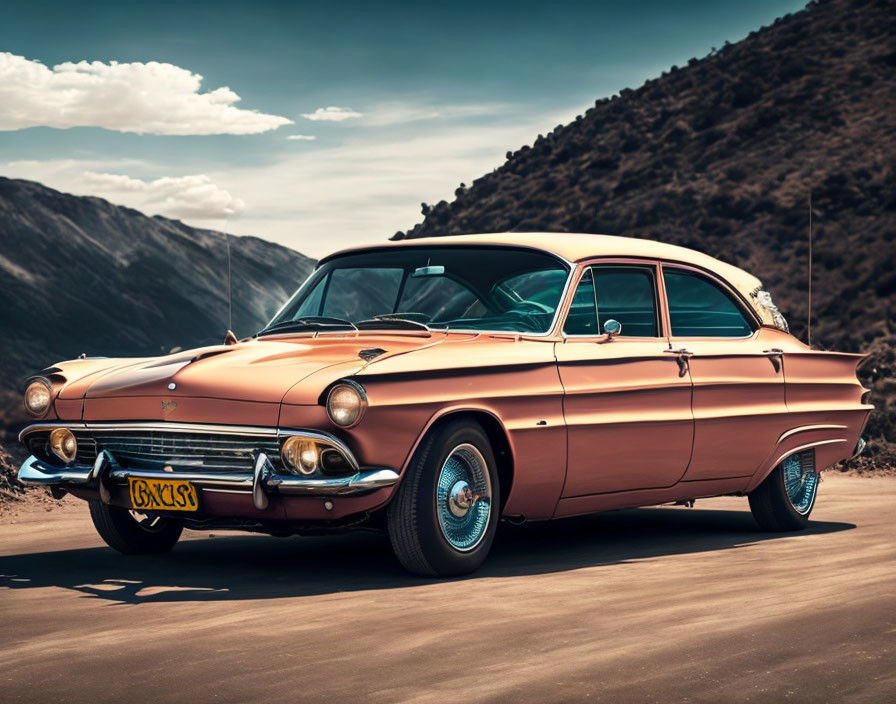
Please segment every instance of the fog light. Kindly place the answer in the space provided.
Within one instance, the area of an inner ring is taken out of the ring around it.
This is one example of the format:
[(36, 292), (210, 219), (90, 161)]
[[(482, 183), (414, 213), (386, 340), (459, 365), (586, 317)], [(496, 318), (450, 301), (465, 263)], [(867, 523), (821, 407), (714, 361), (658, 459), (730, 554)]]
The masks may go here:
[(44, 414), (49, 407), (51, 399), (51, 388), (49, 382), (44, 379), (36, 379), (29, 384), (26, 389), (24, 395), (24, 404), (27, 410), (34, 415), (39, 416)]
[(53, 454), (66, 463), (70, 463), (75, 460), (77, 452), (77, 441), (73, 433), (68, 428), (56, 428), (50, 434), (50, 448)]
[(316, 443), (308, 439), (297, 437), (290, 437), (283, 444), (281, 451), (281, 456), (284, 463), (287, 467), (297, 470), (303, 474), (310, 475), (317, 469), (319, 461), (319, 452)]

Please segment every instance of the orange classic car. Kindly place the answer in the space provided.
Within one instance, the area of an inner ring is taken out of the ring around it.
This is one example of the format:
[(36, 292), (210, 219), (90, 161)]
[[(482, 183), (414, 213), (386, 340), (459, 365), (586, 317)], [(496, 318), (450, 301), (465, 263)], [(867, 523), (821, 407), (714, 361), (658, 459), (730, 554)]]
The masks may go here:
[(286, 536), (362, 526), (386, 529), (399, 562), (416, 574), (448, 576), (471, 572), (486, 559), (500, 519), (535, 521), (719, 495), (746, 495), (759, 528), (776, 532), (803, 529), (816, 501), (820, 470), (862, 451), (861, 434), (872, 407), (855, 371), (863, 356), (811, 349), (790, 334), (786, 322), (757, 277), (693, 250), (645, 240), (596, 235), (515, 233), (414, 240), (346, 250), (326, 257), (264, 329), (246, 339), (154, 358), (81, 359), (58, 363), (28, 381), (24, 406), (38, 419), (19, 436), (32, 454), (19, 471), (20, 481), (84, 498), (101, 538), (122, 554), (170, 551), (184, 529), (240, 529)]

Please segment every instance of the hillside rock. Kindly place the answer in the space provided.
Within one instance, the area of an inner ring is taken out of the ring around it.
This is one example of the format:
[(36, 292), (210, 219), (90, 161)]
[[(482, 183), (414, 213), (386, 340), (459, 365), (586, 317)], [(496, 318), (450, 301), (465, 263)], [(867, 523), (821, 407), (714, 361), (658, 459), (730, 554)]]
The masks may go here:
[(808, 204), (811, 191), (814, 227), (812, 344), (821, 348), (872, 352), (874, 356), (862, 371), (878, 408), (868, 428), (873, 447), (892, 456), (896, 441), (896, 391), (892, 377), (880, 371), (892, 368), (896, 329), (896, 4), (893, 0), (830, 0), (814, 3), (730, 45), (611, 98), (601, 100), (574, 121), (511, 153), (501, 167), (455, 192), (455, 201), (423, 206), (424, 221), (393, 239), (497, 231), (575, 231), (644, 237), (695, 248), (756, 273), (772, 292), (796, 335), (807, 338)]
[[(26, 375), (59, 361), (80, 355), (158, 355), (178, 346), (184, 348), (221, 342), (228, 327), (227, 254), (225, 235), (161, 217), (149, 217), (98, 198), (69, 196), (36, 183), (0, 177), (0, 289), (3, 299), (0, 309), (0, 356), (0, 389), (19, 388)], [(239, 337), (258, 331), (314, 267), (313, 260), (284, 247), (257, 238), (230, 236), (233, 296), (233, 328)]]

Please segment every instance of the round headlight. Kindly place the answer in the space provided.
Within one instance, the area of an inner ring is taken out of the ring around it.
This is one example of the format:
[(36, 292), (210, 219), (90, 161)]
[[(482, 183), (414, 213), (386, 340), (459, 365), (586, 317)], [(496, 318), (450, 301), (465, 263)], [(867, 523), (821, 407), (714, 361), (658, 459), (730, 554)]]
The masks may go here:
[(288, 468), (295, 469), (304, 474), (309, 475), (313, 473), (317, 468), (319, 460), (319, 452), (316, 444), (314, 441), (298, 437), (290, 437), (283, 444), (281, 451), (281, 457), (284, 463)]
[(36, 379), (29, 384), (26, 389), (24, 395), (24, 404), (27, 410), (34, 415), (39, 416), (44, 414), (49, 407), (52, 393), (49, 382), (43, 379)]
[(50, 449), (57, 457), (67, 463), (74, 462), (77, 452), (77, 442), (73, 433), (68, 428), (56, 428), (50, 434)]
[(327, 398), (327, 409), (330, 419), (337, 425), (344, 428), (352, 427), (360, 421), (367, 404), (367, 400), (362, 387), (358, 384), (351, 382), (340, 382), (331, 389)]

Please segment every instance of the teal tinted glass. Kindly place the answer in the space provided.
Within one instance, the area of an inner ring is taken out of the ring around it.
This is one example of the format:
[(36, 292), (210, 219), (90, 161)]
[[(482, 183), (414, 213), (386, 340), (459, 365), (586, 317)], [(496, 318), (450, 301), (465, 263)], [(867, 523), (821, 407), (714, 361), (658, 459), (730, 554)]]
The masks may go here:
[(583, 275), (577, 287), (563, 330), (568, 335), (595, 335), (600, 334), (597, 327), (597, 313), (595, 304), (593, 272), (589, 269)]
[(682, 337), (747, 337), (752, 333), (752, 329), (739, 307), (730, 296), (713, 283), (698, 275), (682, 272), (665, 270), (664, 278), (671, 322), (672, 335)]
[(594, 269), (598, 315), (598, 322), (601, 332), (607, 320), (615, 320), (622, 324), (621, 335), (635, 337), (656, 337), (658, 333), (655, 290), (653, 273), (651, 269), (633, 267), (623, 268), (598, 267)]

